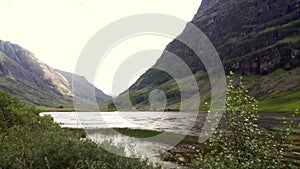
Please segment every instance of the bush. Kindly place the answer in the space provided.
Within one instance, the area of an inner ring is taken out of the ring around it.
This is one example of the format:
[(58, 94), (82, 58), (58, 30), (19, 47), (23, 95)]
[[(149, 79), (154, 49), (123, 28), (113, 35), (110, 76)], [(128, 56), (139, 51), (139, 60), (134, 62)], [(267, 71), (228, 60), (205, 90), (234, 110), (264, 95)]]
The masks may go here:
[(118, 169), (134, 168), (138, 169), (142, 168), (147, 169), (156, 168), (146, 161), (142, 161), (137, 159), (131, 159), (114, 155), (104, 150), (88, 139), (82, 139), (74, 132), (61, 128), (58, 124), (54, 123), (50, 116), (45, 116), (41, 117), (38, 115), (39, 111), (35, 108), (19, 102), (16, 98), (12, 98), (9, 94), (0, 91), (0, 164), (0, 168), (104, 168), (102, 169), (111, 168)]
[(284, 154), (289, 151), (290, 146), (290, 142), (288, 138), (291, 130), (290, 125), (287, 125), (281, 130), (276, 133), (270, 133), (258, 127), (255, 123), (258, 117), (258, 111), (257, 101), (252, 97), (248, 95), (248, 91), (244, 89), (243, 83), (240, 81), (238, 85), (233, 84), (232, 76), (232, 72), (228, 78), (226, 109), (223, 118), (216, 133), (205, 143), (206, 151), (200, 150), (201, 154), (199, 156), (190, 166), (192, 168), (217, 168), (228, 168), (232, 169), (239, 168), (251, 169), (278, 168), (292, 168), (291, 164), (284, 162)]
[(21, 126), (25, 124), (25, 123), (29, 123), (35, 119), (36, 119), (39, 112), (38, 110), (33, 107), (25, 105), (25, 104), (18, 101), (18, 99), (11, 97), (8, 93), (1, 91), (0, 92), (0, 132), (2, 132), (9, 128)]

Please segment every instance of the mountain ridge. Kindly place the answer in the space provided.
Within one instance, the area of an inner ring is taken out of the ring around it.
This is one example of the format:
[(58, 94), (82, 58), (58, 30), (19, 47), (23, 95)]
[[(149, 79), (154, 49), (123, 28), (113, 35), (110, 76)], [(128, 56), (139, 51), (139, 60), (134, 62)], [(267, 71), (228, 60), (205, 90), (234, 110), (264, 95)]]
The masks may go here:
[[(111, 98), (95, 87), (85, 79), (75, 80), (82, 85), (81, 86), (85, 87), (86, 91), (73, 90), (72, 86), (73, 74), (69, 73), (67, 77), (65, 72), (56, 70), (47, 65), (36, 58), (35, 58), (34, 54), (18, 45), (7, 41), (0, 40), (0, 89), (6, 90), (13, 95), (16, 96), (26, 103), (33, 105), (47, 107), (73, 107), (73, 99), (75, 98), (84, 104), (88, 104), (96, 99), (84, 96), (89, 95), (93, 96), (92, 93), (96, 91), (97, 104), (103, 102)], [(74, 75), (76, 77), (80, 76)]]
[[(70, 85), (70, 86), (73, 90), (74, 94), (80, 98), (82, 98), (88, 100), (95, 100), (98, 102), (96, 103), (101, 103), (111, 99), (111, 97), (107, 95), (102, 91), (96, 88), (83, 76), (78, 75), (68, 72), (56, 69), (54, 70), (56, 71), (66, 78)], [(95, 95), (93, 94), (95, 91)], [(93, 97), (95, 96), (96, 98)]]

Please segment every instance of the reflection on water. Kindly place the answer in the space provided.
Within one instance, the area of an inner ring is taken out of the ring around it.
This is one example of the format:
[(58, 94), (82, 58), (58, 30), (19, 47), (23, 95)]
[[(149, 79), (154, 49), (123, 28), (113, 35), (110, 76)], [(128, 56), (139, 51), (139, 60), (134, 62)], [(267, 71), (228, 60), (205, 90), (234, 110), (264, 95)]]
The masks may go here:
[[(164, 143), (147, 141), (143, 139), (138, 139), (119, 134), (115, 133), (108, 134), (107, 132), (103, 132), (99, 131), (95, 133), (89, 133), (87, 137), (99, 144), (100, 144), (107, 150), (114, 153), (114, 154), (126, 156), (128, 157), (141, 158), (158, 157), (159, 153), (161, 153), (157, 150), (162, 150), (160, 151), (166, 150), (172, 148), (172, 146)], [(120, 149), (116, 149), (117, 146)]]
[[(189, 131), (194, 124), (198, 114), (198, 122), (205, 120), (204, 114), (200, 113), (194, 113), (190, 112), (186, 113), (180, 112), (45, 112), (40, 114), (43, 115), (48, 114), (53, 117), (55, 121), (62, 124), (61, 127), (74, 128), (83, 128), (87, 129), (96, 128), (122, 128), (143, 129), (161, 131), (166, 131), (180, 133), (186, 133), (184, 132)], [(200, 130), (195, 130), (190, 134), (196, 134)]]
[[(134, 157), (145, 157), (150, 158), (157, 157), (161, 151), (163, 151), (172, 148), (172, 144), (166, 144), (170, 142), (153, 141), (148, 139), (138, 139), (122, 135), (111, 128), (122, 128), (141, 129), (172, 132), (176, 133), (195, 134), (199, 131), (194, 129), (192, 133), (190, 131), (196, 120), (198, 114), (198, 122), (200, 118), (204, 118), (203, 114), (194, 113), (160, 112), (45, 112), (40, 115), (51, 115), (57, 123), (61, 123), (61, 127), (74, 128), (84, 128), (87, 133), (87, 137), (99, 144), (107, 150), (116, 154)], [(104, 130), (94, 130), (96, 129), (106, 129)], [(116, 146), (121, 147), (119, 150)]]

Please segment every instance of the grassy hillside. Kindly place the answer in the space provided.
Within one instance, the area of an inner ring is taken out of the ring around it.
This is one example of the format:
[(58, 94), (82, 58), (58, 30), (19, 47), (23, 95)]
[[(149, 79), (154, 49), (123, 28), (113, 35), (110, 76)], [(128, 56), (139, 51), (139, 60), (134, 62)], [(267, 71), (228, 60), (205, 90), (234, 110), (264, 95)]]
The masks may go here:
[[(249, 94), (253, 96), (259, 101), (259, 112), (293, 112), (295, 109), (300, 108), (300, 67), (294, 69), (290, 70), (279, 69), (269, 74), (265, 75), (247, 75), (243, 76), (243, 81), (247, 90), (251, 93)], [(168, 82), (158, 86), (157, 88), (163, 90), (168, 97), (168, 101), (167, 106), (165, 110), (175, 111), (180, 109), (180, 92), (178, 88), (177, 83), (173, 80), (168, 81)], [(196, 79), (198, 83), (201, 100), (201, 102), (199, 110), (202, 111), (208, 110), (210, 101), (210, 83), (205, 72), (200, 71), (195, 74)], [(150, 105), (148, 99), (147, 93), (151, 92), (154, 89), (151, 87), (146, 87), (139, 90), (131, 91), (131, 95), (132, 102), (138, 99), (144, 100), (138, 104), (136, 104), (136, 108), (143, 110), (150, 110)], [(101, 105), (103, 109), (107, 107), (112, 110), (114, 109), (113, 102), (109, 101)], [(188, 77), (180, 79), (187, 85), (189, 85), (188, 81)], [(236, 73), (235, 78), (238, 81), (240, 75)], [(206, 106), (205, 102), (209, 103)]]

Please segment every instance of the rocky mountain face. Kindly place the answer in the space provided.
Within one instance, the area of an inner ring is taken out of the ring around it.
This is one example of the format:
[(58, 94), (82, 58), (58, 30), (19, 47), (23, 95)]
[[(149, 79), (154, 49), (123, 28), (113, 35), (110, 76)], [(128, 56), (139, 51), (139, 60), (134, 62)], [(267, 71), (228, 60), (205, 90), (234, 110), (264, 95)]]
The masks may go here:
[(34, 54), (23, 48), (18, 45), (0, 40), (0, 89), (8, 91), (13, 95), (19, 97), (23, 101), (29, 104), (40, 106), (53, 107), (57, 107), (62, 106), (71, 107), (73, 98), (75, 97), (80, 99), (83, 103), (91, 101), (91, 98), (84, 96), (92, 93), (90, 93), (93, 89), (96, 91), (98, 103), (108, 100), (110, 97), (106, 95), (101, 91), (92, 86), (90, 83), (83, 78), (80, 82), (82, 86), (88, 88), (89, 90), (84, 92), (82, 91), (72, 90), (72, 78), (71, 74), (64, 73), (53, 69), (40, 61), (34, 57)]
[[(262, 102), (271, 98), (275, 98), (284, 92), (290, 91), (299, 92), (299, 81), (290, 80), (286, 88), (277, 86), (284, 86), (285, 82), (289, 73), (294, 75), (294, 79), (299, 79), (300, 53), (300, 0), (202, 0), (202, 4), (191, 22), (204, 32), (213, 44), (217, 51), (224, 66), (225, 72), (233, 71), (244, 76), (249, 79), (248, 87), (252, 92)], [(180, 93), (176, 84), (169, 75), (158, 70), (150, 69), (129, 89), (132, 102), (137, 108), (146, 109), (149, 107), (148, 96), (149, 92), (155, 88), (163, 89), (168, 99), (168, 108), (174, 109), (178, 108)], [(199, 88), (202, 93), (202, 101), (209, 101), (209, 94), (210, 86), (207, 75), (205, 75), (206, 69), (200, 60), (193, 51), (189, 47), (177, 40), (174, 40), (166, 46), (166, 50), (175, 54), (181, 58), (189, 67), (198, 81)], [(156, 65), (165, 64), (166, 60), (162, 54)], [(189, 31), (185, 30), (180, 36), (188, 36)], [(299, 103), (299, 96), (291, 99)], [(259, 82), (262, 78), (268, 84), (262, 84)], [(113, 108), (113, 102), (108, 105)], [(256, 83), (252, 81), (254, 79), (258, 80)]]
[[(300, 65), (300, 58), (299, 45), (300, 39), (299, 35), (300, 19), (300, 0), (243, 0), (239, 1), (235, 0), (203, 0), (201, 6), (191, 22), (206, 34), (217, 50), (226, 70), (232, 70), (244, 74), (265, 74), (273, 71), (279, 68), (291, 69)], [(201, 62), (189, 48), (176, 39), (167, 46), (166, 50), (173, 52), (186, 61), (194, 73), (200, 69), (205, 70)]]
[[(300, 0), (244, 0), (240, 1), (232, 0), (219, 0), (214, 2), (212, 6), (201, 9), (201, 6), (198, 12), (191, 21), (204, 32), (214, 44), (225, 66), (226, 70), (233, 70), (242, 74), (265, 74), (273, 71), (279, 68), (291, 69), (300, 65), (300, 58), (299, 45), (300, 39), (299, 35), (300, 19)], [(202, 4), (206, 6), (206, 0)], [(177, 44), (173, 44), (176, 48)]]

